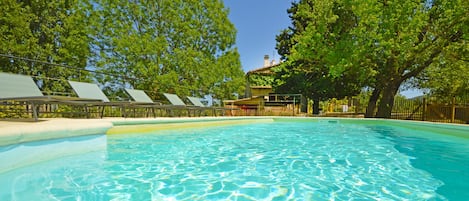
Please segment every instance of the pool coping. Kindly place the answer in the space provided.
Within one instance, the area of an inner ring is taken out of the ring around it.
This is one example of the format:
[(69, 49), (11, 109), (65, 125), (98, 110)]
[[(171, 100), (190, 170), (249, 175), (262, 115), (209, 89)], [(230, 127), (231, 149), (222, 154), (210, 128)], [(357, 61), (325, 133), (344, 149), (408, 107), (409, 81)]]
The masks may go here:
[[(413, 129), (417, 128), (435, 132), (450, 130), (449, 135), (469, 138), (469, 125), (427, 122), (402, 120), (363, 118), (320, 117), (287, 117), (265, 116), (258, 117), (193, 117), (189, 118), (185, 117), (181, 118), (114, 118), (92, 119), (44, 119), (38, 122), (22, 122), (0, 121), (0, 146), (36, 141), (65, 138), (70, 137), (90, 135), (119, 134), (130, 132), (150, 132), (156, 130), (168, 129), (202, 127), (215, 126), (231, 124), (241, 124), (261, 122), (284, 121), (303, 121), (307, 122), (326, 121), (339, 121), (342, 123), (354, 122), (373, 123), (383, 123)], [(184, 122), (184, 126), (180, 125)]]
[[(213, 125), (221, 121), (228, 121), (232, 122), (237, 121), (245, 121), (242, 123), (249, 123), (249, 119), (253, 122), (260, 120), (270, 119), (272, 118), (258, 117), (183, 117), (181, 118), (114, 118), (92, 119), (67, 119), (61, 118), (41, 119), (41, 121), (35, 122), (1, 121), (0, 122), (0, 146), (4, 146), (29, 142), (64, 138), (89, 135), (100, 135), (108, 134), (108, 131), (114, 128), (118, 127), (122, 128), (126, 127), (148, 125), (159, 125), (163, 127), (168, 124), (183, 123), (201, 123), (205, 122), (206, 126), (210, 126), (206, 123), (209, 122)], [(133, 129), (136, 130), (143, 131), (140, 129)]]

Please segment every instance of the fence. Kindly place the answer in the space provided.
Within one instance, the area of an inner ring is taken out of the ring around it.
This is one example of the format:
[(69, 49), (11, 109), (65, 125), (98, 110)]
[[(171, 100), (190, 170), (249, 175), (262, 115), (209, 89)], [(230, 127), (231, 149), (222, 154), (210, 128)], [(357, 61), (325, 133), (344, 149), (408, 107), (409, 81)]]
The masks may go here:
[(391, 118), (396, 119), (416, 120), (437, 122), (454, 123), (469, 123), (469, 104), (468, 100), (452, 98), (452, 100), (447, 102), (443, 101), (433, 98), (422, 98), (418, 99), (396, 100), (392, 111)]

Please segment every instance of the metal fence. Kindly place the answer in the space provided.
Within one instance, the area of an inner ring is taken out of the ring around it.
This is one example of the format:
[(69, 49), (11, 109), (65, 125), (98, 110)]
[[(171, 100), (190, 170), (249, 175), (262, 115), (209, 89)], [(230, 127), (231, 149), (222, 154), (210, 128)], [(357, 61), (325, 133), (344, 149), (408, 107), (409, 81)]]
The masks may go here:
[(391, 118), (396, 119), (416, 120), (437, 122), (454, 123), (458, 123), (469, 124), (469, 99), (459, 99), (453, 98), (449, 101), (445, 101), (439, 100), (435, 98), (421, 98), (419, 99), (396, 100), (393, 108)]

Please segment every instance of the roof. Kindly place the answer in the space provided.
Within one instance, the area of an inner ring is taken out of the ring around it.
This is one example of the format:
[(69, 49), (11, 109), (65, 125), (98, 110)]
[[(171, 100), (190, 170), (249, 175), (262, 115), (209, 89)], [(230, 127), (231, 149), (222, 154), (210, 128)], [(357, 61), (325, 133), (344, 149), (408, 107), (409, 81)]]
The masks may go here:
[(275, 64), (268, 66), (263, 67), (249, 71), (246, 73), (247, 75), (251, 74), (255, 74), (268, 75), (274, 74), (275, 73), (271, 71), (271, 68), (275, 67), (280, 65), (282, 63), (278, 63), (276, 64)]
[(251, 89), (272, 89), (272, 86), (250, 86)]

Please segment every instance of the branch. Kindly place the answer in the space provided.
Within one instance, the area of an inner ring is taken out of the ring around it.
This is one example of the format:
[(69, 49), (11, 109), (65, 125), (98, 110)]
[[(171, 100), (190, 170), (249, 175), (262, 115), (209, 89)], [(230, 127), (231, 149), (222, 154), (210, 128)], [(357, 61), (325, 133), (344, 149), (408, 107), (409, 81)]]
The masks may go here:
[[(459, 41), (462, 38), (463, 34), (459, 29), (456, 33), (450, 34), (448, 38), (443, 44), (441, 47), (436, 47), (431, 55), (424, 61), (422, 65), (415, 69), (411, 71), (410, 71), (402, 76), (402, 81), (403, 81), (416, 76), (433, 62), (433, 59), (441, 53), (443, 49), (449, 45), (450, 45), (450, 43)], [(439, 37), (435, 37), (435, 39), (426, 47), (421, 49), (422, 50), (418, 52), (422, 52), (427, 49), (427, 47), (429, 48), (431, 44), (434, 44), (438, 38)], [(410, 59), (407, 63), (406, 67), (409, 67), (413, 64), (409, 62), (414, 60), (415, 59)], [(452, 28), (457, 23), (453, 23), (451, 24), (450, 24), (449, 28)], [(414, 54), (415, 57), (418, 54)]]
[(421, 55), (424, 51), (428, 50), (439, 38), (437, 35), (431, 42), (420, 48), (414, 50), (412, 58), (407, 61), (402, 67), (398, 69), (398, 71), (400, 74), (404, 72), (407, 69), (413, 64), (412, 61), (414, 61), (416, 57)]
[(405, 74), (401, 77), (401, 80), (404, 81), (412, 77), (414, 77), (416, 76), (431, 64), (433, 63), (433, 59), (437, 56), (442, 52), (442, 48), (436, 48), (432, 54), (417, 68)]

